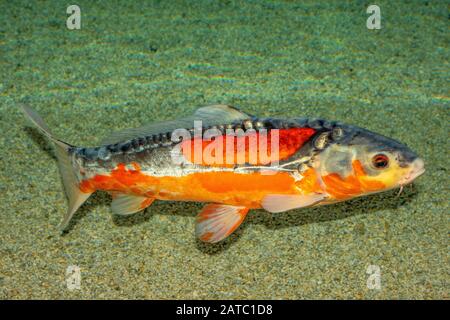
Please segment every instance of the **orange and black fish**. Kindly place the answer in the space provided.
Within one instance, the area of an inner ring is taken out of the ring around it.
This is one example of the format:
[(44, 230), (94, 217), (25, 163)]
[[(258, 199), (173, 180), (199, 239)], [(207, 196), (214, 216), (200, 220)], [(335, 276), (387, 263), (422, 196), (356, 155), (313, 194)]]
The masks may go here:
[[(318, 119), (295, 118), (289, 119), (258, 118), (226, 105), (214, 105), (200, 108), (192, 116), (179, 120), (151, 124), (140, 128), (123, 130), (112, 134), (97, 147), (76, 147), (54, 137), (41, 118), (29, 107), (24, 106), (23, 110), (33, 122), (55, 145), (59, 167), (69, 204), (69, 208), (60, 225), (61, 230), (66, 228), (73, 215), (89, 196), (97, 190), (108, 191), (112, 196), (112, 213), (120, 215), (128, 215), (145, 209), (155, 200), (195, 201), (208, 203), (198, 215), (196, 222), (196, 234), (203, 241), (213, 243), (220, 241), (232, 233), (241, 224), (249, 210), (263, 208), (270, 212), (281, 212), (293, 209), (332, 203), (404, 186), (410, 183), (424, 172), (424, 163), (416, 154), (403, 144), (386, 137), (355, 126)], [(213, 141), (219, 141), (223, 139), (218, 148), (207, 154), (226, 161), (221, 162), (207, 161), (208, 157), (195, 157), (199, 147), (202, 153), (212, 146)], [(238, 131), (244, 133), (244, 147), (239, 146), (235, 139)], [(253, 137), (257, 143), (266, 139), (265, 144), (258, 143), (253, 150), (248, 143)], [(202, 128), (196, 132), (195, 121), (202, 121)], [(173, 135), (179, 129), (184, 130), (185, 135)], [(208, 130), (216, 132), (210, 137), (204, 137)], [(224, 148), (228, 141), (232, 141), (230, 148)], [(271, 151), (261, 150), (264, 145)], [(273, 145), (278, 149), (271, 153)]]

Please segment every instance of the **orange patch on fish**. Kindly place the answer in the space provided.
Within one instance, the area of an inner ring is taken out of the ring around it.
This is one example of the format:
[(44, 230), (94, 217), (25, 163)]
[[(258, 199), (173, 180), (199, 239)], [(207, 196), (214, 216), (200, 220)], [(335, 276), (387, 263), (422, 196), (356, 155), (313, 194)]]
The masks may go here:
[(151, 205), (155, 199), (153, 198), (148, 198), (143, 201), (142, 202), (140, 206), (141, 209), (144, 209)]
[(158, 179), (142, 173), (139, 166), (132, 166), (136, 169), (127, 169), (124, 163), (119, 163), (115, 169), (113, 169), (109, 175), (100, 174), (88, 179), (82, 181), (79, 187), (82, 192), (86, 193), (90, 193), (96, 190), (119, 191), (126, 193), (144, 194), (148, 185), (152, 185), (157, 183)]
[(293, 194), (298, 192), (295, 184), (295, 180), (289, 173), (281, 172), (269, 175), (262, 175), (258, 173), (242, 173), (214, 171), (210, 172), (196, 173), (178, 177), (168, 176), (157, 177), (148, 175), (140, 170), (129, 169), (123, 164), (119, 164), (108, 174), (101, 174), (82, 181), (79, 187), (82, 192), (90, 193), (96, 190), (112, 191), (153, 197), (157, 199), (168, 200), (184, 200), (208, 202), (219, 202), (234, 205), (246, 206), (250, 208), (259, 208), (262, 199), (267, 193), (280, 194)]
[(131, 162), (132, 167), (133, 165), (134, 170), (139, 171), (141, 170), (141, 166), (136, 162)]
[(309, 168), (309, 169), (302, 173), (303, 178), (295, 183), (297, 187), (301, 190), (303, 194), (308, 194), (316, 192), (317, 193), (323, 192), (322, 188), (318, 180), (316, 172), (313, 168)]
[(211, 232), (207, 232), (201, 236), (200, 239), (202, 241), (207, 242), (211, 239), (214, 234)]
[[(272, 161), (287, 159), (300, 149), (311, 137), (316, 131), (310, 128), (293, 128), (289, 129), (275, 129), (268, 132), (267, 135), (263, 135), (258, 132), (247, 132), (245, 136), (239, 137), (228, 135), (224, 135), (215, 137), (211, 140), (205, 140), (201, 138), (195, 138), (182, 142), (181, 147), (183, 155), (188, 161), (197, 164), (213, 166), (230, 167), (237, 164), (249, 163), (253, 165), (262, 165), (270, 163)], [(278, 136), (278, 155), (272, 153), (272, 138)], [(218, 151), (222, 150), (222, 155), (215, 154), (214, 146), (218, 145)], [(265, 138), (266, 144), (260, 142)], [(249, 145), (254, 144), (253, 150)], [(199, 150), (195, 149), (198, 144)], [(228, 143), (231, 145), (227, 148)]]
[(385, 188), (385, 185), (381, 182), (367, 179), (367, 176), (362, 165), (359, 160), (354, 160), (352, 164), (354, 175), (350, 175), (346, 177), (342, 177), (338, 174), (332, 173), (322, 177), (323, 181), (326, 186), (326, 191), (330, 194), (335, 198), (339, 200), (348, 199), (357, 195), (361, 195), (365, 193), (376, 191)]
[(286, 186), (293, 186), (294, 179), (287, 173), (278, 173), (270, 175), (262, 175), (258, 173), (240, 174), (232, 172), (208, 172), (204, 173), (196, 173), (192, 175), (192, 180), (197, 180), (200, 186), (214, 193), (231, 192), (258, 192), (258, 190), (263, 190), (266, 192), (271, 192), (275, 193), (282, 192), (287, 189)]

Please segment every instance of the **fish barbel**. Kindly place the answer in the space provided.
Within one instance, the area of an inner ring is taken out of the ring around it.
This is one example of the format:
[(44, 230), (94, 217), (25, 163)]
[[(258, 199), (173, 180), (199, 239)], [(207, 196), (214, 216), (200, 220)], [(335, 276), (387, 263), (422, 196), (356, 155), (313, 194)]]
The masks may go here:
[(199, 108), (193, 115), (183, 119), (151, 124), (139, 128), (121, 130), (104, 139), (98, 147), (76, 147), (54, 137), (39, 115), (27, 106), (23, 106), (23, 111), (40, 130), (54, 143), (59, 167), (69, 204), (68, 210), (59, 227), (64, 230), (79, 207), (97, 190), (108, 191), (112, 196), (112, 213), (120, 215), (128, 215), (145, 209), (155, 200), (195, 201), (208, 203), (196, 217), (196, 234), (203, 241), (213, 243), (223, 240), (239, 227), (250, 209), (262, 208), (270, 212), (282, 212), (293, 209), (334, 203), (403, 186), (410, 183), (424, 172), (424, 163), (414, 152), (400, 142), (355, 126), (325, 120), (301, 118), (289, 119), (258, 118), (227, 105), (215, 105)]

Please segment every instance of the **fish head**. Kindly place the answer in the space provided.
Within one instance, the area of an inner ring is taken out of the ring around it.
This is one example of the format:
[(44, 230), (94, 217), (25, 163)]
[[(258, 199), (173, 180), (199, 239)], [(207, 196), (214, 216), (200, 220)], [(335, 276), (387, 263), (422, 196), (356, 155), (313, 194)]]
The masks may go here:
[(316, 156), (316, 171), (322, 180), (322, 185), (330, 195), (332, 199), (341, 200), (383, 191), (403, 186), (412, 182), (425, 171), (423, 160), (414, 152), (404, 144), (384, 136), (355, 126), (338, 125), (331, 130), (317, 135), (315, 143), (319, 150)]

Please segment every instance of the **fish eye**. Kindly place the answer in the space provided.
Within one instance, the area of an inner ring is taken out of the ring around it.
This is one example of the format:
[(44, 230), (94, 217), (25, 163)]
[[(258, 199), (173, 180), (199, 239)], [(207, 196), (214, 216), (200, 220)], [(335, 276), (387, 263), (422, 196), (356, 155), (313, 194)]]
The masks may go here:
[(389, 164), (389, 159), (387, 155), (383, 154), (377, 154), (372, 157), (372, 165), (377, 169), (382, 169), (386, 168)]

